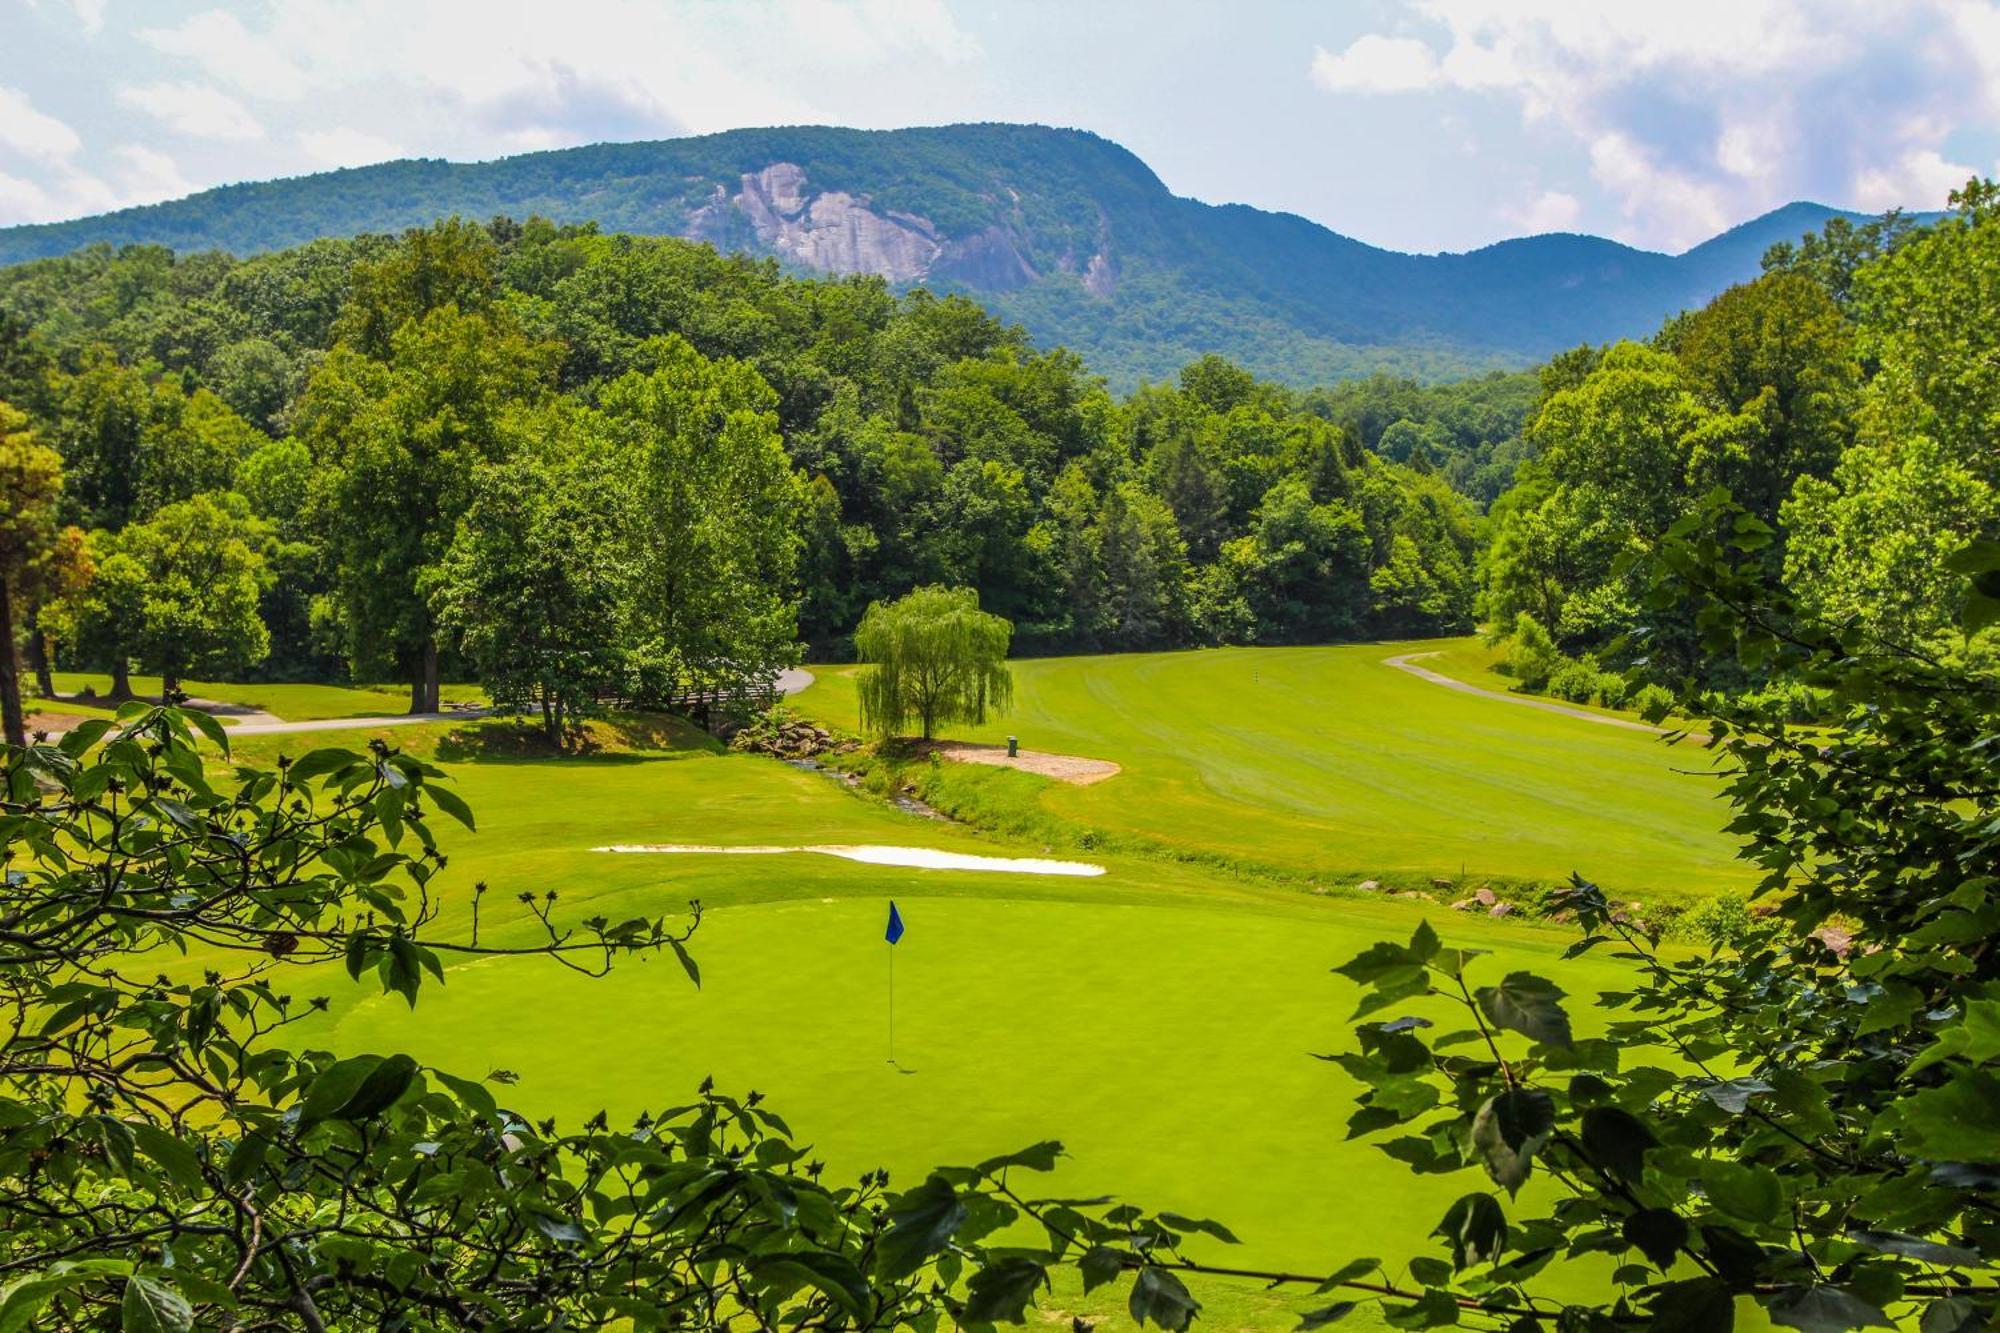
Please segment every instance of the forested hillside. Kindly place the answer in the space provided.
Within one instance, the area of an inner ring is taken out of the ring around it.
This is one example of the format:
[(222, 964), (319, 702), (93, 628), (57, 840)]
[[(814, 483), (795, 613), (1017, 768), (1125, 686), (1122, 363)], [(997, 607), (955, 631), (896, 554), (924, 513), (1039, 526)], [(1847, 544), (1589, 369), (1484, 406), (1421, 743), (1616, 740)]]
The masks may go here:
[(0, 230), (0, 263), (67, 253), (90, 243), (145, 243), (246, 255), (330, 237), (398, 231), (446, 217), (540, 216), (638, 234), (687, 236), (780, 259), (801, 272), (866, 273), (973, 295), (1004, 319), (1020, 323), (1040, 348), (1071, 347), (1119, 391), (1166, 378), (1203, 353), (1221, 353), (1259, 375), (1300, 387), (1379, 371), (1433, 380), (1499, 367), (1522, 367), (1578, 342), (1641, 336), (1667, 317), (1753, 275), (1764, 249), (1818, 227), (1835, 211), (1806, 203), (1778, 209), (1674, 258), (1580, 235), (1518, 239), (1461, 255), (1416, 256), (1366, 246), (1299, 217), (1178, 198), (1133, 154), (1093, 134), (1020, 125), (964, 125), (878, 132), (818, 127), (748, 130), (661, 142), (595, 145), (474, 164), (412, 161), (215, 189), (178, 201), (72, 222)]

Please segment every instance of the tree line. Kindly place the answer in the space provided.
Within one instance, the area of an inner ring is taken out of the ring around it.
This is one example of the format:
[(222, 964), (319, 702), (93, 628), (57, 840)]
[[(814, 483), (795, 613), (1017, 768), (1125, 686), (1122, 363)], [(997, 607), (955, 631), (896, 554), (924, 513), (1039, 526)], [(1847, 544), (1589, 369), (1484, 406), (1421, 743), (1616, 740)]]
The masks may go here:
[(1961, 626), (1966, 587), (1951, 558), (2000, 531), (2000, 342), (1992, 314), (2000, 297), (2000, 192), (1977, 180), (1952, 196), (1952, 213), (1918, 229), (1896, 216), (1857, 226), (1836, 218), (1820, 233), (1770, 251), (1763, 276), (1669, 322), (1650, 340), (1574, 350), (1545, 365), (1516, 483), (1492, 504), (1481, 565), (1481, 610), (1509, 646), (1513, 670), (1529, 687), (1616, 703), (1622, 680), (1602, 664), (1641, 658), (1669, 678), (1719, 690), (1778, 690), (1808, 713), (1821, 701), (1808, 686), (1765, 663), (1719, 654), (1684, 601), (1648, 599), (1644, 557), (1707, 510), (1712, 494), (1726, 491), (1742, 509), (1734, 519), (1775, 581), (1818, 621), (1899, 648), (1992, 666), (1993, 636)]
[(444, 673), (474, 672), (502, 702), (544, 704), (553, 728), (591, 698), (740, 683), (787, 661), (795, 642), (843, 655), (867, 606), (931, 584), (969, 588), (1032, 649), (1142, 648), (1462, 630), (1472, 625), (1476, 510), (1418, 446), (1365, 447), (1353, 399), (1294, 394), (1212, 356), (1121, 400), (1065, 350), (1040, 351), (966, 299), (893, 292), (879, 280), (804, 278), (689, 242), (602, 234), (594, 228), (450, 220), (400, 236), (318, 242), (245, 261), (145, 247), (92, 250), (0, 271), (0, 393), (62, 465), (55, 520), (70, 553), (70, 577), (23, 588), (22, 624), (45, 692), (53, 664), (109, 670), (118, 697), (135, 663), (176, 682), (199, 672), (409, 682), (413, 709), (434, 708)]

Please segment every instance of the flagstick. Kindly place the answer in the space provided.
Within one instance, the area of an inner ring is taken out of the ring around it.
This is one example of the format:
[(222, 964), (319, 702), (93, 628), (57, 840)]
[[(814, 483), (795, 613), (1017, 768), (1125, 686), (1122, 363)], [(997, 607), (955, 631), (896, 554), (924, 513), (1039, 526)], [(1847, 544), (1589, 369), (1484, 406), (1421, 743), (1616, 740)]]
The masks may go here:
[(895, 1064), (894, 1047), (895, 1026), (894, 1017), (894, 967), (895, 945), (892, 941), (888, 946), (889, 952), (889, 1003), (888, 1008), (889, 1048), (888, 1063)]

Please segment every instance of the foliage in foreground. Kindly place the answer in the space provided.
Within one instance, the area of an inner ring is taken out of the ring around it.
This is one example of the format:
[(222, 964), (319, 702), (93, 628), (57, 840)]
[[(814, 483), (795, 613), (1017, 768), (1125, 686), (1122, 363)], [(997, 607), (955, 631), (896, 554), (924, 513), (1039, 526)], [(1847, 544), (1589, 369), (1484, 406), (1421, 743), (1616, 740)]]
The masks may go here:
[[(1731, 763), (1730, 796), (1747, 859), (1762, 869), (1770, 914), (1740, 945), (1697, 956), (1661, 949), (1581, 878), (1566, 899), (1586, 933), (1565, 956), (1605, 947), (1633, 966), (1631, 989), (1597, 997), (1603, 1023), (1574, 1022), (1555, 981), (1526, 971), (1491, 977), (1474, 950), (1445, 947), (1426, 923), (1405, 946), (1381, 942), (1339, 970), (1364, 987), (1358, 1052), (1337, 1059), (1368, 1086), (1349, 1128), (1356, 1137), (1399, 1129), (1382, 1147), (1420, 1173), (1484, 1173), (1438, 1222), (1445, 1255), (1409, 1260), (1410, 1298), (1387, 1311), (1402, 1328), (1461, 1323), (1576, 1329), (1729, 1330), (1748, 1299), (1780, 1326), (1826, 1331), (1919, 1324), (1925, 1333), (1989, 1328), (2000, 1303), (2000, 1099), (2000, 781), (2000, 686), (1914, 654), (1801, 631), (1783, 606), (1771, 607), (1758, 561), (1766, 526), (1722, 499), (1678, 527), (1654, 592), (1695, 606), (1708, 651), (1781, 666), (1829, 692), (1844, 710), (1837, 728), (1805, 732), (1745, 706), (1708, 724)], [(2000, 546), (1981, 550), (1972, 602), (1980, 619), (2000, 613)]]
[(240, 1328), (632, 1327), (861, 1329), (1018, 1319), (1056, 1263), (1077, 1262), (1093, 1287), (1131, 1270), (1133, 1316), (1184, 1328), (1196, 1305), (1171, 1269), (1186, 1234), (1228, 1235), (1214, 1224), (1107, 1205), (1025, 1199), (1011, 1179), (1053, 1167), (1061, 1147), (1049, 1142), (893, 1191), (885, 1171), (833, 1186), (755, 1093), (736, 1100), (705, 1086), (694, 1099), (613, 1129), (602, 1114), (571, 1129), (502, 1105), (506, 1074), (467, 1080), (404, 1056), (286, 1051), (276, 1039), (323, 1001), (292, 998), (282, 977), (303, 965), (341, 961), (354, 981), (370, 975), (412, 1004), (451, 954), (539, 954), (593, 974), (634, 950), (671, 950), (699, 981), (685, 944), (697, 920), (560, 921), (555, 895), (523, 895), (524, 918), (498, 942), (480, 940), (482, 893), (442, 895), (431, 823), (472, 817), (434, 768), (391, 750), (316, 750), (271, 772), (242, 767), (219, 781), (205, 769), (194, 727), (226, 752), (226, 735), (203, 715), (129, 704), (117, 721), (86, 722), (57, 743), (5, 750), (0, 823), (0, 1000), (9, 1019), (0, 1051), (0, 1326), (183, 1333), (195, 1325)]

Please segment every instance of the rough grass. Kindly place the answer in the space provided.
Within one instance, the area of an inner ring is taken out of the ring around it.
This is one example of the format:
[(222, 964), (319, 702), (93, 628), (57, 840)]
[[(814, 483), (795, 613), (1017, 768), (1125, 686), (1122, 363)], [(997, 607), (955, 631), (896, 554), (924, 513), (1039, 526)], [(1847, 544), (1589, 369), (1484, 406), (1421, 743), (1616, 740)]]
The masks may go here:
[[(1460, 671), (1482, 650), (1470, 639), (1295, 649), (1237, 649), (1016, 661), (1016, 707), (1010, 716), (948, 730), (954, 738), (992, 742), (1014, 733), (1027, 748), (1116, 760), (1125, 773), (1091, 788), (1038, 782), (1018, 774), (962, 771), (921, 776), (945, 805), (981, 823), (1031, 836), (1088, 828), (1107, 845), (1153, 845), (1172, 854), (1266, 868), (1328, 882), (1428, 880), (1559, 881), (1578, 871), (1621, 893), (1661, 901), (1688, 901), (1748, 882), (1720, 828), (1726, 820), (1704, 750), (1447, 690), (1383, 664), (1391, 655), (1442, 647)], [(852, 668), (831, 667), (794, 703), (802, 711), (836, 726), (856, 726)]]

